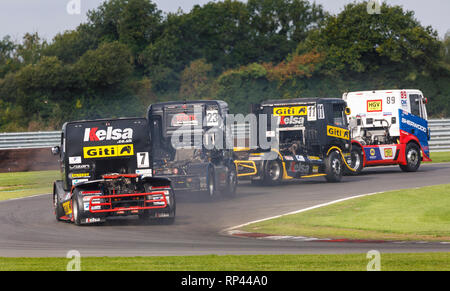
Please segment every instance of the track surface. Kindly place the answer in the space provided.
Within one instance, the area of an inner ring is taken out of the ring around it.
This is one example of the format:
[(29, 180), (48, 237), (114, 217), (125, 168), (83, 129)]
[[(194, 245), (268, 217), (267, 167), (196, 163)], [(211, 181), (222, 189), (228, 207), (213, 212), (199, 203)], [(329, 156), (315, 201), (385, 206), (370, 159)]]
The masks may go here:
[(255, 187), (246, 182), (241, 183), (237, 197), (233, 199), (220, 198), (212, 202), (204, 201), (200, 195), (181, 193), (177, 196), (177, 222), (173, 225), (160, 225), (140, 222), (134, 217), (109, 220), (106, 224), (80, 227), (65, 222), (56, 222), (51, 210), (51, 195), (46, 195), (18, 200), (0, 202), (0, 256), (17, 257), (64, 257), (69, 250), (79, 250), (82, 256), (129, 256), (227, 254), (289, 254), (312, 253), (360, 253), (375, 249), (381, 252), (422, 252), (435, 251), (446, 252), (450, 251), (450, 244), (430, 243), (351, 243), (272, 241), (224, 236), (219, 234), (223, 229), (248, 222), (305, 208), (339, 199), (367, 193), (432, 185), (450, 183), (450, 164), (436, 164), (434, 165), (423, 165), (418, 173), (403, 173), (396, 167), (389, 167), (366, 169), (360, 177), (344, 177), (342, 183), (328, 184), (321, 178), (288, 183), (278, 187)]

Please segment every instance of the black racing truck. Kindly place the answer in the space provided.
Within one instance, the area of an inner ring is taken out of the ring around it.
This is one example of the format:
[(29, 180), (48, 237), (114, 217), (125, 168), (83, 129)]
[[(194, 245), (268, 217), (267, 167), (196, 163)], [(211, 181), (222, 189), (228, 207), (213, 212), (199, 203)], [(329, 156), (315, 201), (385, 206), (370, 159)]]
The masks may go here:
[(62, 178), (54, 183), (53, 192), (53, 204), (54, 212), (58, 221), (71, 221), (77, 225), (104, 222), (107, 217), (118, 216), (138, 215), (141, 220), (157, 219), (166, 223), (173, 223), (175, 218), (176, 204), (175, 197), (170, 181), (166, 178), (154, 177), (152, 167), (152, 150), (148, 123), (145, 118), (125, 118), (121, 119), (67, 122), (63, 125), (60, 146), (52, 148), (53, 155), (60, 155), (60, 163)]
[(235, 196), (237, 185), (237, 176), (236, 167), (233, 160), (233, 148), (231, 132), (227, 130), (226, 117), (228, 113), (228, 106), (226, 102), (220, 101), (205, 100), (201, 101), (170, 102), (154, 104), (149, 107), (147, 116), (149, 121), (153, 138), (154, 167), (155, 175), (162, 176), (169, 178), (175, 191), (204, 192), (210, 199), (220, 193), (229, 196)]
[[(345, 170), (352, 171), (350, 158), (351, 142), (346, 115), (350, 112), (344, 100), (331, 98), (300, 98), (302, 99), (279, 100), (268, 101), (252, 106), (252, 111), (258, 118), (258, 129), (251, 129), (251, 133), (257, 131), (258, 144), (254, 149), (234, 149), (238, 152), (242, 150), (247, 152), (244, 161), (237, 161), (239, 179), (251, 179), (254, 184), (274, 185), (287, 180), (324, 176), (328, 182), (339, 182)], [(261, 148), (261, 138), (271, 142), (270, 148)], [(261, 122), (267, 123), (261, 127)]]

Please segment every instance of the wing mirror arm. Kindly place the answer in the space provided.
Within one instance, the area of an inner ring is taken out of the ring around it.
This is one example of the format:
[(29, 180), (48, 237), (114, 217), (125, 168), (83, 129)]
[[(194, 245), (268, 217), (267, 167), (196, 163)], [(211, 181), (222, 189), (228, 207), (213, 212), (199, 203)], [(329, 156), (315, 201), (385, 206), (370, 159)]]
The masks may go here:
[(56, 147), (52, 147), (51, 151), (54, 156), (55, 154), (55, 156), (60, 154), (60, 147), (58, 146), (54, 146)]

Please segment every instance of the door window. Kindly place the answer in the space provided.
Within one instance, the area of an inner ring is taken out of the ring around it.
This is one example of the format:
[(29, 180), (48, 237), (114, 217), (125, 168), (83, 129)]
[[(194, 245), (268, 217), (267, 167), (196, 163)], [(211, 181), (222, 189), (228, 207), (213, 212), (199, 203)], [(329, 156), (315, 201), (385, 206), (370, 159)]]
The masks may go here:
[(417, 94), (410, 94), (409, 97), (411, 111), (410, 113), (417, 116), (421, 116), (420, 111), (420, 104), (421, 96)]

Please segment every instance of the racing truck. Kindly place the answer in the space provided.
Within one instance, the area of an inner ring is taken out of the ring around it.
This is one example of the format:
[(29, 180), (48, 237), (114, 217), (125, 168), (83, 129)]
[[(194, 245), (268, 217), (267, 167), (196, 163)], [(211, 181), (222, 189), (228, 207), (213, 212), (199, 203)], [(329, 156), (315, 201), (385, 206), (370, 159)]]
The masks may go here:
[(207, 197), (212, 198), (221, 194), (235, 197), (237, 185), (237, 173), (233, 158), (232, 136), (230, 130), (227, 130), (226, 117), (228, 113), (228, 105), (225, 101), (203, 100), (201, 101), (167, 102), (149, 105), (147, 116), (153, 138), (154, 161), (153, 162), (155, 174), (161, 176), (169, 178), (175, 191), (194, 192), (202, 192)]
[[(250, 178), (253, 184), (275, 185), (285, 180), (319, 177), (324, 176), (328, 182), (340, 182), (345, 168), (351, 169), (349, 163), (351, 144), (346, 115), (347, 109), (346, 102), (338, 98), (298, 98), (286, 100), (271, 100), (252, 106), (252, 112), (258, 116), (258, 142), (256, 148), (242, 149), (236, 149), (236, 151), (247, 151), (248, 155), (245, 160), (236, 161), (238, 168), (238, 178), (246, 179)], [(270, 148), (262, 149), (261, 144), (261, 137), (273, 142)], [(266, 124), (261, 128), (261, 122)]]
[(170, 224), (174, 222), (176, 210), (176, 200), (170, 181), (166, 178), (154, 177), (152, 169), (152, 150), (148, 123), (145, 118), (123, 118), (117, 119), (67, 122), (62, 126), (61, 145), (52, 148), (53, 155), (60, 155), (61, 180), (55, 182), (53, 188), (53, 208), (57, 221), (69, 221), (78, 225), (104, 222), (107, 217), (137, 215), (142, 220), (154, 219)]
[(351, 109), (351, 113), (348, 117), (352, 136), (351, 164), (354, 169), (353, 173), (359, 174), (365, 167), (385, 165), (399, 165), (404, 172), (414, 172), (418, 170), (422, 162), (431, 161), (429, 148), (430, 130), (428, 126), (426, 105), (428, 101), (420, 90), (382, 90), (380, 91), (368, 91), (344, 93), (343, 98)]

